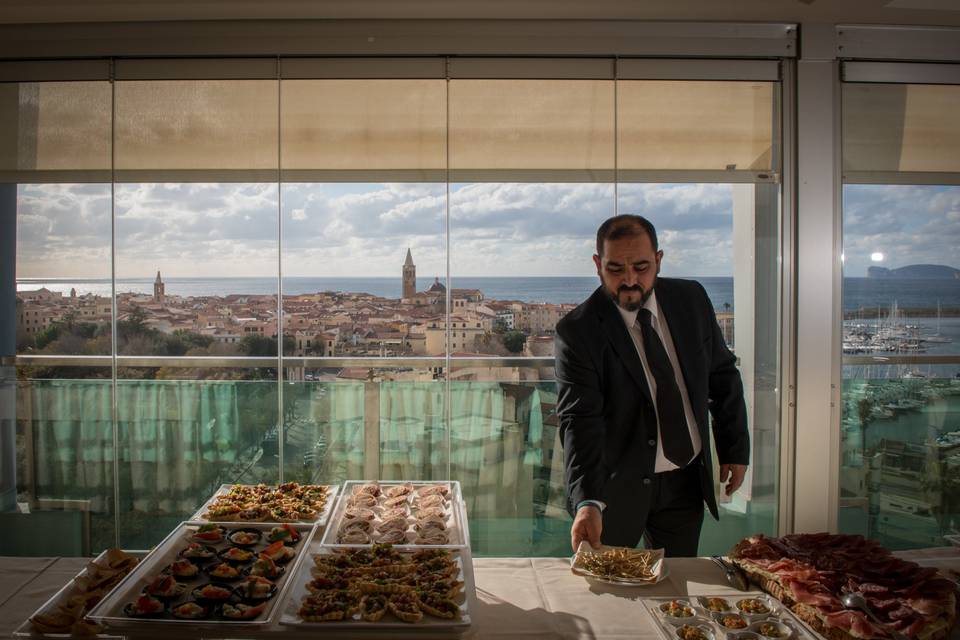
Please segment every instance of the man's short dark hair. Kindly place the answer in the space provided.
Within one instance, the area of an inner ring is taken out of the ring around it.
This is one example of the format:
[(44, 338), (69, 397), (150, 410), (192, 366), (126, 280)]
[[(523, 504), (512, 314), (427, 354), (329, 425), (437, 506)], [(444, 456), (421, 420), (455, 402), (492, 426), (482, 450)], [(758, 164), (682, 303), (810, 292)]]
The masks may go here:
[(649, 236), (654, 251), (658, 251), (658, 243), (655, 229), (653, 224), (643, 216), (632, 214), (622, 214), (607, 219), (602, 223), (597, 232), (597, 255), (602, 257), (605, 240), (616, 240), (645, 233)]

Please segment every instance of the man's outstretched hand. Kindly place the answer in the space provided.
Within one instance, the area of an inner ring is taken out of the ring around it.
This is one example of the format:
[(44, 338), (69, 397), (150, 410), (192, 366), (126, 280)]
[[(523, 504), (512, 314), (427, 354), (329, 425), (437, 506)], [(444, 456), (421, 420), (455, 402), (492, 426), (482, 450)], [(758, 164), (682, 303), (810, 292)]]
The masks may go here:
[(571, 530), (571, 541), (574, 553), (578, 548), (582, 540), (588, 540), (593, 547), (597, 547), (601, 544), (600, 542), (602, 527), (602, 515), (598, 507), (591, 505), (585, 505), (577, 511)]

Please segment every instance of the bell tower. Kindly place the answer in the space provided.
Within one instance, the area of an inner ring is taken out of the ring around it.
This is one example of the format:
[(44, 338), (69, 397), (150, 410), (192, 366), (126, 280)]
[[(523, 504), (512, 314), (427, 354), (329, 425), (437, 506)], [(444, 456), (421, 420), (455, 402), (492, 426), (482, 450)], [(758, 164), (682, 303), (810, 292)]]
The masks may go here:
[(155, 301), (162, 304), (164, 301), (164, 290), (165, 286), (161, 278), (160, 271), (158, 270), (156, 278), (153, 287), (154, 292), (153, 295)]
[(410, 249), (408, 248), (405, 261), (402, 268), (402, 298), (406, 299), (413, 298), (416, 292), (416, 269)]

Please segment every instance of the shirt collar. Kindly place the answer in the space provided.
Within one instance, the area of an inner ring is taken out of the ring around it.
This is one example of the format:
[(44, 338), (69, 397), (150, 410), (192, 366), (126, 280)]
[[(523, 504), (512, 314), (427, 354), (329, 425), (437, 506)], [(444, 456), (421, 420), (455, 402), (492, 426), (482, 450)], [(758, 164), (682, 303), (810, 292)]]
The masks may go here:
[[(655, 288), (642, 307), (650, 311), (654, 322), (659, 322), (659, 307), (656, 298), (656, 292)], [(630, 311), (625, 310), (614, 302), (616, 307), (628, 328), (632, 327), (636, 324), (637, 316), (640, 310)]]

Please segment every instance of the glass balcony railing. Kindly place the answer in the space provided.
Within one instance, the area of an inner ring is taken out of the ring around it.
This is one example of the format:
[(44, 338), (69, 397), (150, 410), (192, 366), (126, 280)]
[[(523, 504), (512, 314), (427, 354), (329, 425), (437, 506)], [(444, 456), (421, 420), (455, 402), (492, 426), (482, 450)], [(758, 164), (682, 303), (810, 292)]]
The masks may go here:
[[(150, 548), (176, 523), (190, 516), (222, 483), (331, 482), (361, 479), (452, 479), (462, 483), (474, 554), (502, 556), (561, 556), (569, 554), (569, 516), (565, 510), (562, 452), (555, 413), (556, 397), (551, 358), (478, 358), (446, 360), (284, 359), (284, 384), (277, 384), (276, 359), (118, 358), (116, 384), (100, 357), (20, 357), (16, 397), (18, 501), (36, 518), (56, 518), (81, 530), (76, 547), (61, 551), (80, 554), (116, 544), (126, 548)], [(752, 496), (726, 507), (720, 524), (707, 519), (701, 551), (723, 552), (740, 537), (756, 531), (774, 531), (776, 497), (759, 465)], [(757, 432), (759, 458), (770, 458), (776, 449)], [(27, 543), (9, 553), (36, 551)]]
[[(289, 380), (280, 386), (275, 379), (118, 379), (115, 385), (108, 379), (69, 377), (72, 367), (47, 368), (40, 373), (62, 377), (30, 377), (40, 369), (21, 367), (17, 386), (18, 498), (33, 514), (51, 509), (81, 520), (91, 549), (118, 544), (126, 548), (149, 548), (174, 524), (190, 516), (221, 483), (275, 483), (280, 478), (304, 482), (338, 483), (348, 479), (455, 479), (462, 483), (476, 553), (491, 555), (566, 555), (570, 520), (563, 508), (562, 456), (553, 412), (556, 399), (553, 381), (445, 381), (442, 374), (443, 360), (430, 370), (441, 372), (438, 380), (385, 381), (383, 369), (369, 368), (356, 380), (329, 381), (320, 369), (312, 369), (314, 380)], [(186, 362), (146, 358), (123, 361), (127, 372), (185, 371)], [(230, 361), (206, 363), (220, 366), (221, 375), (250, 369), (229, 369)], [(303, 370), (286, 369), (288, 376), (303, 378)]]
[(840, 529), (847, 532), (873, 537), (893, 549), (943, 545), (943, 536), (960, 530), (960, 377), (960, 361), (938, 364), (907, 364), (894, 357), (881, 364), (869, 364), (869, 358), (846, 358), (844, 367), (840, 488)]

